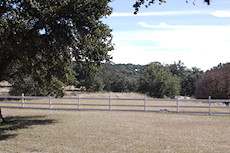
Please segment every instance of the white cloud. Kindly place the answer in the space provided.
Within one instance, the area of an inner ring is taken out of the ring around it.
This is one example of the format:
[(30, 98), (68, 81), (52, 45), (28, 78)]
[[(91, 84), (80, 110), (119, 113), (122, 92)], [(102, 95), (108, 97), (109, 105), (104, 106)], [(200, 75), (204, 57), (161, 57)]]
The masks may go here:
[(160, 23), (160, 25), (149, 25), (144, 22), (139, 22), (138, 24), (142, 26), (142, 27), (149, 28), (168, 28), (168, 25), (165, 23)]
[(189, 28), (191, 26), (182, 26), (168, 25), (167, 24), (163, 22), (158, 25), (151, 25), (147, 24), (144, 22), (139, 22), (138, 25), (139, 25), (146, 28), (156, 28), (171, 29), (185, 28)]
[(214, 28), (217, 29), (222, 29), (228, 27), (230, 28), (230, 22), (229, 25), (220, 26), (214, 25), (169, 25), (163, 22), (158, 25), (150, 25), (144, 22), (138, 22), (138, 26), (139, 25), (146, 28), (153, 28), (157, 29), (155, 28), (170, 29), (190, 29), (188, 30), (198, 28), (200, 29), (201, 28), (209, 30)]
[(230, 11), (228, 10), (220, 10), (216, 11), (212, 13), (211, 14), (217, 17), (230, 17)]
[(132, 17), (145, 16), (168, 16), (185, 15), (203, 15), (201, 14), (212, 15), (218, 17), (230, 17), (230, 10), (219, 10), (212, 12), (205, 10), (200, 10), (190, 11), (184, 10), (186, 11), (171, 11), (155, 12), (139, 12), (139, 13), (135, 15), (133, 12), (127, 13), (122, 13), (114, 12), (109, 16), (120, 17), (127, 17), (134, 16)]
[[(230, 26), (200, 26), (196, 25), (192, 26), (187, 26), (181, 25), (177, 26), (167, 25), (166, 23), (162, 23), (158, 25), (149, 25), (143, 22), (139, 23), (139, 24), (145, 27), (156, 28), (160, 27), (164, 29), (150, 29), (143, 31), (116, 32), (114, 33), (115, 51), (113, 52), (114, 62), (117, 63), (126, 63), (143, 64), (147, 64), (151, 62), (156, 61), (169, 64), (175, 61), (182, 60), (186, 66), (191, 67), (195, 66), (206, 70), (210, 68), (219, 64), (220, 62), (224, 63), (230, 61)], [(143, 42), (148, 42), (148, 44), (142, 45)]]
[(122, 13), (114, 12), (110, 15), (113, 16), (122, 17), (137, 16), (165, 16), (180, 15), (189, 15), (194, 14), (192, 15), (197, 14), (208, 14), (208, 12), (206, 11), (189, 11), (185, 10), (187, 11), (172, 11), (156, 12), (145, 12), (141, 13), (141, 12), (136, 15), (132, 13)]
[(109, 16), (115, 16), (120, 17), (125, 16), (129, 17), (127, 16), (137, 16), (135, 14), (131, 13), (122, 13), (114, 12)]

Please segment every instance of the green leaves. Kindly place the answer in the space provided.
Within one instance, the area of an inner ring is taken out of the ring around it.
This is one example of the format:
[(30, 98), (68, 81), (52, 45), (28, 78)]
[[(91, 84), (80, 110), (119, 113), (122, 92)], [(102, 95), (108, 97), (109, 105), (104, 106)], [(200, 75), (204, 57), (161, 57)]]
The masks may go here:
[[(70, 82), (75, 84), (76, 80), (73, 79), (75, 75), (73, 71), (70, 68), (70, 62), (74, 59), (79, 63), (83, 63), (87, 65), (100, 65), (101, 62), (110, 60), (110, 56), (108, 54), (113, 48), (111, 31), (107, 25), (103, 24), (100, 20), (104, 17), (111, 14), (112, 10), (108, 5), (111, 0), (32, 0), (34, 1), (26, 0), (8, 0), (0, 3), (1, 10), (0, 13), (0, 41), (0, 80), (9, 80), (9, 77), (16, 80), (12, 82), (18, 81), (23, 78), (28, 76), (34, 81), (36, 81), (50, 92), (52, 91), (45, 84), (45, 82), (54, 82), (53, 89), (58, 91), (60, 86), (68, 85)], [(17, 77), (21, 73), (23, 77)]]
[(174, 64), (168, 65), (168, 66), (170, 70), (173, 75), (179, 77), (181, 81), (181, 89), (180, 94), (183, 96), (194, 96), (196, 88), (196, 81), (203, 75), (203, 71), (195, 67), (191, 68), (193, 69), (188, 69), (185, 65), (184, 67), (184, 63), (180, 61), (177, 62), (179, 63), (174, 62)]
[(162, 98), (165, 96), (172, 98), (173, 98), (180, 93), (180, 79), (177, 77), (172, 75), (172, 74), (167, 67), (165, 67), (159, 63), (157, 62), (153, 63), (152, 63), (145, 68), (141, 74), (141, 76), (139, 80), (139, 91), (143, 93), (145, 93), (152, 97)]

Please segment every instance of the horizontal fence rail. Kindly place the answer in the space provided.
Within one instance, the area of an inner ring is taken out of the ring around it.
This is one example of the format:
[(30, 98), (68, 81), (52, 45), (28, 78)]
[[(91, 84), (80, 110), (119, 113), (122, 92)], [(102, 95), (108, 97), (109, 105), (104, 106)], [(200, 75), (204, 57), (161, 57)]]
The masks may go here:
[(102, 98), (82, 97), (79, 95), (76, 97), (69, 97), (57, 98), (49, 96), (25, 96), (23, 93), (22, 96), (0, 96), (0, 108), (12, 108), (35, 109), (58, 110), (89, 110), (112, 111), (133, 111), (156, 112), (161, 112), (184, 113), (202, 113), (211, 115), (212, 114), (230, 114), (230, 108), (227, 103), (230, 103), (230, 100), (216, 99), (211, 99), (211, 97), (208, 99), (179, 99), (178, 97), (175, 99), (161, 99), (145, 98), (147, 97), (141, 98), (113, 98), (110, 96), (106, 98)]

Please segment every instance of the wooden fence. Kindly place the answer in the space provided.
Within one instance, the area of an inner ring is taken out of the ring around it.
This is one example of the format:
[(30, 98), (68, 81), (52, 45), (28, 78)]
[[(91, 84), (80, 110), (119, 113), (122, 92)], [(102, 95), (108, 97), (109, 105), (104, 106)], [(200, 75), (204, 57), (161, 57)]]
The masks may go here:
[(23, 93), (22, 96), (0, 96), (0, 108), (13, 108), (34, 109), (38, 109), (61, 110), (89, 110), (112, 111), (132, 111), (155, 112), (161, 112), (184, 113), (193, 113), (216, 114), (230, 114), (230, 107), (225, 105), (224, 103), (230, 103), (230, 100), (211, 99), (211, 97), (208, 99), (179, 99), (178, 97), (175, 99), (158, 99), (146, 98), (146, 97), (138, 99), (126, 98), (114, 98), (110, 96), (106, 98), (96, 98), (82, 97), (79, 95), (76, 97), (70, 97), (56, 98), (49, 96), (45, 97), (39, 96), (40, 97), (30, 96), (26, 96), (25, 97)]

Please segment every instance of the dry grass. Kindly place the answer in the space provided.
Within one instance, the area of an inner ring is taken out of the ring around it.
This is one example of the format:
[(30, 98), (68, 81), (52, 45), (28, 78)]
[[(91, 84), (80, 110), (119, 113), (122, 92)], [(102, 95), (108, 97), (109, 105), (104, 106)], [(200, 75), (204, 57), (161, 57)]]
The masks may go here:
[(230, 116), (222, 115), (214, 115), (210, 116), (206, 115), (193, 115), (158, 113), (132, 112), (86, 111), (60, 111), (38, 110), (6, 109), (3, 109), (3, 113), (6, 118), (6, 123), (0, 125), (0, 153), (22, 153), (37, 152), (48, 153), (52, 152), (59, 153), (94, 152), (92, 153), (111, 152), (179, 152), (183, 153), (198, 152), (229, 152), (230, 148), (230, 144), (229, 140), (230, 134)]
[(3, 96), (8, 96), (9, 94), (10, 89), (11, 85), (6, 81), (1, 81), (0, 84), (0, 95)]

